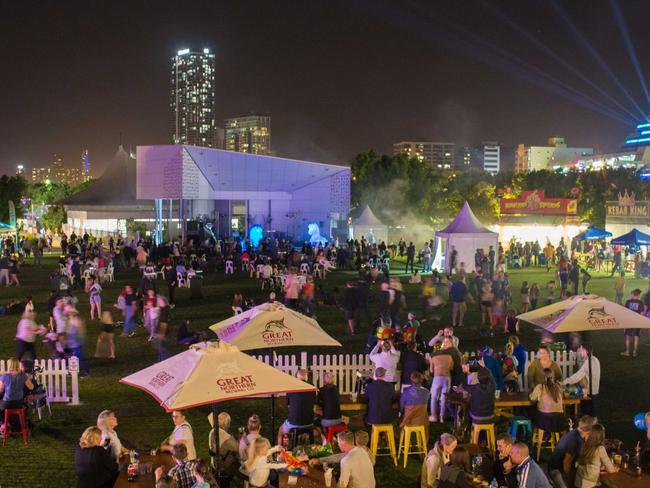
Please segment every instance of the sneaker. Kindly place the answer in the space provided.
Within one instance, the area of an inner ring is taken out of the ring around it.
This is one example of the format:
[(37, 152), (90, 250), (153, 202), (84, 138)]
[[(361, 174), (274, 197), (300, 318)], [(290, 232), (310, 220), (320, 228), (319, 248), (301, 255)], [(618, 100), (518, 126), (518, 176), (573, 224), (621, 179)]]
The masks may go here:
[(438, 418), (435, 416), (431, 415), (430, 417), (429, 415), (429, 421), (432, 422), (438, 422)]
[(134, 337), (136, 335), (135, 332), (130, 332), (132, 333), (128, 334), (128, 337)]
[(173, 303), (172, 303), (168, 306), (172, 309), (175, 308), (176, 305)]
[(635, 350), (632, 355), (633, 357), (637, 357), (638, 355), (638, 354)]
[(629, 357), (630, 355), (630, 353), (626, 351), (625, 352), (621, 352), (620, 355), (623, 356)]

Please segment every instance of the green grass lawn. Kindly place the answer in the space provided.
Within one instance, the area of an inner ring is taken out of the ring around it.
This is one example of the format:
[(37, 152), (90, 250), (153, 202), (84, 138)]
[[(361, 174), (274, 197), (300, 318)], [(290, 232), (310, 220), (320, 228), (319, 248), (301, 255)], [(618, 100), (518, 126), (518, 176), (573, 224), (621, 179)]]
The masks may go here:
[[(98, 413), (105, 408), (116, 410), (120, 425), (117, 430), (124, 443), (144, 452), (157, 444), (171, 432), (172, 422), (152, 397), (138, 390), (118, 383), (119, 379), (154, 362), (157, 353), (146, 340), (143, 329), (139, 329), (138, 337), (131, 339), (116, 337), (116, 361), (90, 359), (91, 378), (80, 381), (80, 406), (53, 404), (53, 416), (37, 423), (28, 447), (17, 437), (2, 449), (0, 460), (0, 487), (74, 487), (73, 453), (79, 436), (85, 427), (94, 424)], [(599, 410), (609, 436), (632, 442), (637, 435), (630, 421), (634, 413), (650, 409), (650, 392), (646, 375), (650, 364), (650, 347), (642, 347), (638, 358), (623, 358), (618, 355), (623, 349), (623, 333), (603, 331), (590, 337), (603, 368)], [(260, 290), (258, 283), (245, 275), (233, 276), (207, 274), (203, 287), (204, 299), (192, 300), (188, 289), (178, 290), (177, 306), (172, 312), (172, 322), (176, 325), (181, 318), (190, 319), (192, 329), (202, 329), (230, 315), (230, 303), (234, 292), (239, 291), (260, 301), (267, 295)], [(21, 271), (21, 288), (0, 288), (0, 302), (5, 303), (12, 299), (33, 295), (39, 322), (47, 322), (46, 302), (49, 289), (49, 275), (57, 266), (55, 258), (45, 258), (43, 268), (35, 269), (28, 263)], [(326, 331), (343, 343), (343, 352), (363, 352), (367, 330), (352, 338), (345, 336), (342, 311), (329, 307), (318, 307), (316, 311), (319, 322)], [(396, 468), (385, 458), (379, 458), (376, 469), (378, 486), (413, 486), (421, 468), (419, 462), (411, 461), (407, 469)], [(269, 402), (262, 400), (246, 400), (222, 404), (222, 408), (233, 416), (233, 431), (244, 425), (249, 414), (258, 413), (263, 418), (264, 435), (272, 438), (269, 422)], [(506, 337), (480, 338), (472, 326), (479, 320), (474, 306), (470, 308), (466, 327), (458, 331), (462, 351), (488, 344), (502, 350)], [(0, 358), (6, 359), (14, 355), (14, 335), (19, 316), (0, 317)], [(190, 419), (194, 430), (197, 449), (201, 457), (207, 457), (207, 437), (209, 428), (206, 409), (194, 409)], [(522, 281), (545, 283), (553, 276), (541, 268), (510, 271), (515, 298), (518, 302), (518, 290)], [(112, 305), (124, 283), (138, 281), (136, 271), (118, 272), (115, 283), (104, 285), (103, 301), (104, 307)], [(595, 274), (590, 284), (590, 292), (613, 298), (613, 280), (603, 274)], [(100, 326), (98, 321), (87, 321), (88, 334), (86, 357), (92, 356)], [(419, 286), (405, 284), (408, 307), (420, 312)], [(342, 285), (354, 273), (337, 271), (329, 276), (325, 283), (325, 290)], [(523, 326), (522, 340), (529, 349), (539, 343), (539, 337), (530, 326)], [(647, 290), (647, 280), (628, 279), (627, 291), (637, 287)], [(81, 314), (89, 318), (87, 295), (79, 293)], [(426, 335), (433, 335), (440, 325), (428, 323), (423, 326)], [(441, 324), (449, 323), (449, 307), (443, 313)], [(434, 426), (432, 436), (441, 433), (440, 427)], [(540, 303), (544, 302), (545, 294), (543, 290)]]

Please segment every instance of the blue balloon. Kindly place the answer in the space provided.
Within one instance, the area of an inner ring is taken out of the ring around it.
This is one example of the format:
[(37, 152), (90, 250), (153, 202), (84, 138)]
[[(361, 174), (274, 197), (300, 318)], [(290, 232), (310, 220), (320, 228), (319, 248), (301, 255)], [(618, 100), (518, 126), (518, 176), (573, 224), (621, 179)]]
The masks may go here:
[(633, 419), (633, 422), (636, 428), (640, 430), (645, 431), (647, 430), (647, 426), (645, 422), (645, 418), (646, 414), (645, 412), (640, 412), (635, 415)]

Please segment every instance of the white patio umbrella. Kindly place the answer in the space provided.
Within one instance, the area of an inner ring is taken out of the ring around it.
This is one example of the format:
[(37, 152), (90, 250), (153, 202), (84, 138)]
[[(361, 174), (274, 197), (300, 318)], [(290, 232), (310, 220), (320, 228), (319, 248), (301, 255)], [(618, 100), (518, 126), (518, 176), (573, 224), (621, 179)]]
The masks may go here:
[[(210, 326), (210, 328), (221, 340), (237, 346), (240, 350), (263, 349), (274, 349), (279, 347), (300, 346), (336, 346), (341, 347), (341, 343), (329, 336), (320, 326), (317, 321), (290, 308), (277, 301), (264, 303)], [(275, 406), (274, 395), (271, 395), (271, 420), (272, 430), (275, 430)]]
[(631, 328), (650, 328), (650, 319), (623, 306), (610, 301), (603, 297), (589, 294), (574, 296), (566, 300), (554, 303), (517, 316), (518, 319), (531, 323), (553, 333), (608, 330)]
[[(517, 316), (519, 320), (529, 322), (553, 333), (593, 331), (641, 328), (650, 328), (650, 319), (623, 306), (596, 295), (577, 295), (570, 298)], [(589, 372), (589, 385), (592, 385), (591, 370), (591, 352), (589, 352), (588, 366)]]
[[(299, 380), (257, 360), (241, 351), (236, 347), (223, 342), (196, 344), (185, 351), (121, 379), (120, 382), (143, 390), (155, 398), (167, 412), (211, 404), (214, 417), (218, 417), (218, 402), (263, 395), (274, 395), (280, 393), (317, 391), (314, 386)], [(220, 468), (219, 456), (216, 456), (215, 464), (218, 473)]]
[(315, 320), (287, 307), (283, 304), (278, 302), (269, 302), (254, 307), (240, 314), (236, 315), (210, 326), (210, 328), (221, 340), (237, 346), (241, 350), (245, 350), (294, 346), (341, 346), (341, 344), (326, 333)]

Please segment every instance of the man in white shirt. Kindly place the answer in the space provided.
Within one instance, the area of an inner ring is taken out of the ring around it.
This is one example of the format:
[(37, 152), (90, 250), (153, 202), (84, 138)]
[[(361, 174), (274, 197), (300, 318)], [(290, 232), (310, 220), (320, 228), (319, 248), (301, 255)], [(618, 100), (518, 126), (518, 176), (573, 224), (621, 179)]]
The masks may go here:
[(385, 368), (386, 372), (383, 380), (392, 383), (396, 383), (398, 379), (397, 376), (397, 368), (400, 357), (400, 352), (395, 349), (391, 341), (386, 340), (382, 343), (378, 342), (374, 349), (370, 352), (369, 357), (375, 366), (375, 368)]
[(172, 434), (161, 444), (161, 451), (173, 453), (173, 446), (180, 444), (186, 445), (187, 450), (187, 460), (192, 461), (196, 459), (196, 451), (194, 443), (192, 428), (186, 418), (185, 411), (179, 410), (172, 411), (172, 419), (175, 426)]
[(373, 466), (369, 455), (366, 450), (355, 446), (354, 434), (348, 431), (340, 433), (337, 437), (339, 448), (345, 454), (341, 461), (340, 477), (338, 484), (339, 488), (375, 488), (376, 485)]
[[(583, 362), (577, 372), (563, 381), (564, 385), (580, 384), (583, 388), (584, 393), (590, 397), (581, 400), (581, 412), (586, 415), (590, 415), (597, 418), (596, 409), (596, 403), (599, 393), (601, 370), (600, 362), (591, 352), (591, 345), (585, 343), (581, 345), (578, 351)], [(588, 359), (591, 353), (591, 361)], [(591, 368), (591, 373), (588, 369)]]

